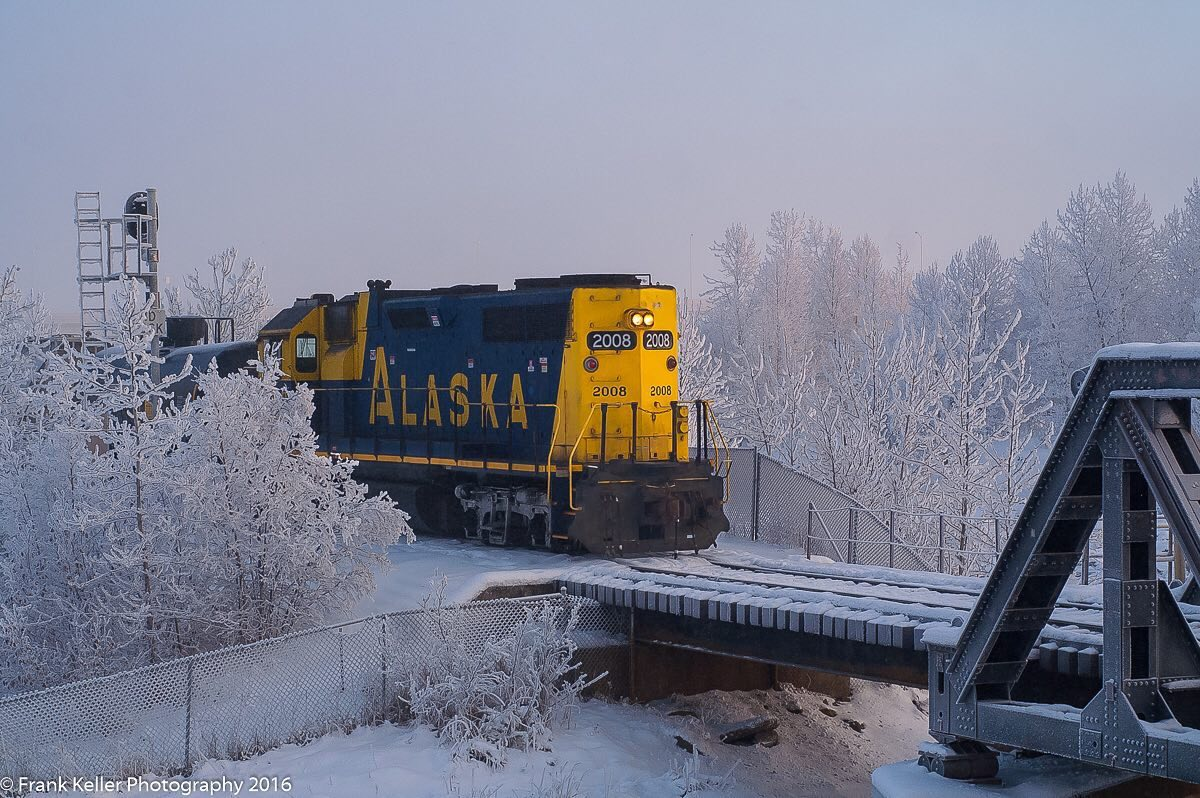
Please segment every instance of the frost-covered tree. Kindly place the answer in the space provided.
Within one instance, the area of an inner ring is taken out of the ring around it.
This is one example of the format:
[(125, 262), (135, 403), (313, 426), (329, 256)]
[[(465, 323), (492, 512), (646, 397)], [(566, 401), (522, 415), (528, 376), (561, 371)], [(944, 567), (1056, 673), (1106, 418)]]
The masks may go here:
[(189, 543), (205, 565), (199, 583), (208, 585), (207, 606), (195, 623), (202, 628), (192, 638), (212, 644), (244, 642), (275, 636), (319, 622), (332, 611), (345, 611), (374, 587), (373, 571), (386, 565), (386, 545), (414, 539), (407, 517), (384, 493), (368, 498), (366, 488), (352, 479), (353, 461), (319, 455), (310, 421), (314, 407), (312, 390), (303, 384), (285, 387), (277, 356), (269, 351), (255, 369), (221, 377), (212, 365), (196, 380), (200, 397), (192, 403), (187, 446), (183, 453), (196, 469), (188, 491), (182, 495), (182, 514), (188, 521)]
[(886, 352), (880, 347), (873, 347), (858, 341), (833, 351), (826, 365), (805, 425), (806, 448), (803, 462), (818, 476), (834, 487), (864, 501), (880, 498), (877, 491), (881, 474), (888, 466), (884, 416), (888, 405), (887, 386), (882, 380)]
[(1119, 171), (1112, 182), (1091, 187), (1080, 186), (1069, 198), (1065, 207), (1058, 215), (1069, 300), (1061, 310), (1070, 323), (1075, 368), (1085, 364), (1095, 350), (1115, 343), (1154, 338), (1157, 331), (1153, 314), (1146, 313), (1147, 302), (1162, 284), (1156, 265), (1152, 212), (1147, 200), (1137, 198), (1135, 186)]
[(17, 283), (19, 268), (13, 265), (0, 273), (0, 392), (28, 383), (34, 369), (41, 361), (41, 345), (52, 335), (53, 327), (49, 312), (41, 295), (22, 294)]
[[(729, 421), (730, 401), (731, 393), (724, 371), (725, 365), (713, 352), (712, 347), (700, 326), (699, 309), (688, 302), (687, 297), (682, 297), (678, 307), (679, 383), (679, 400), (690, 403), (699, 399), (707, 402), (719, 425)], [(689, 440), (691, 445), (697, 445), (701, 420), (694, 418), (689, 427)], [(694, 407), (689, 404), (689, 412), (695, 413)]]
[(1051, 402), (1054, 418), (1062, 420), (1071, 401), (1068, 377), (1078, 356), (1073, 350), (1071, 339), (1074, 335), (1063, 312), (1071, 300), (1068, 296), (1068, 275), (1065, 270), (1062, 232), (1044, 220), (1014, 261), (1017, 301), (1023, 312), (1017, 335), (1025, 341), (1037, 342), (1028, 353), (1031, 372), (1046, 384), (1046, 398)]
[(307, 388), (280, 388), (278, 365), (268, 357), (260, 374), (200, 375), (200, 398), (179, 404), (170, 401), (177, 376), (156, 380), (148, 300), (138, 285), (126, 279), (115, 292), (107, 348), (97, 352), (61, 348), (40, 350), (42, 361), (27, 381), (0, 392), (0, 454), (10, 466), (0, 472), (0, 680), (10, 686), (34, 687), (161, 660), (229, 643), (254, 640), (299, 628), (345, 609), (372, 586), (371, 567), (383, 563), (382, 546), (411, 536), (405, 516), (384, 497), (369, 498), (351, 478), (352, 462), (319, 457), (310, 424), (312, 397)]
[(814, 222), (806, 227), (805, 246), (811, 272), (808, 317), (812, 332), (811, 345), (816, 366), (820, 370), (826, 358), (831, 356), (845, 344), (855, 326), (856, 309), (854, 304), (855, 288), (849, 258), (844, 248), (841, 234), (837, 229)]
[(979, 296), (969, 298), (970, 317), (965, 329), (950, 323), (939, 329), (937, 374), (940, 382), (943, 410), (931, 428), (939, 444), (935, 461), (928, 464), (940, 476), (939, 491), (945, 498), (944, 510), (964, 516), (972, 515), (987, 492), (990, 479), (989, 459), (986, 450), (994, 441), (993, 407), (1000, 401), (1004, 388), (1001, 367), (1003, 350), (1011, 335), (1011, 327), (1000, 336), (989, 338), (984, 336), (982, 321), (986, 308)]
[(985, 512), (1001, 518), (1015, 518), (1019, 513), (1022, 504), (1038, 475), (1043, 460), (1052, 438), (1052, 427), (1045, 421), (1051, 405), (1045, 398), (1045, 384), (1035, 381), (1028, 363), (1029, 343), (1019, 342), (1013, 359), (1003, 363), (1003, 384), (997, 406), (1001, 414), (994, 424), (992, 445), (985, 447), (983, 451), (990, 461), (988, 470), (993, 473), (993, 483), (986, 495)]
[(782, 315), (782, 311), (764, 310), (773, 295), (770, 287), (787, 279), (774, 269), (782, 267), (782, 250), (788, 219), (776, 217), (772, 242), (773, 264), (765, 268), (755, 241), (744, 226), (736, 223), (727, 230), (723, 241), (713, 244), (712, 251), (721, 264), (717, 275), (707, 277), (710, 287), (704, 295), (708, 303), (705, 316), (723, 352), (722, 370), (728, 390), (722, 424), (734, 445), (746, 445), (777, 454), (790, 462), (796, 457), (806, 414), (804, 400), (808, 385), (808, 353), (795, 360), (779, 355), (780, 336), (774, 332), (772, 323)]
[[(1046, 437), (1044, 386), (1030, 375), (1027, 363), (1029, 347), (1015, 337), (1021, 315), (1014, 302), (1012, 265), (1001, 257), (990, 239), (980, 238), (968, 251), (957, 253), (940, 279), (937, 305), (942, 319), (935, 329), (922, 332), (934, 343), (923, 364), (913, 363), (912, 368), (932, 374), (933, 395), (918, 456), (907, 464), (923, 473), (925, 507), (952, 516), (950, 532), (956, 548), (970, 550), (992, 546), (992, 531), (967, 519), (1010, 514), (1031, 486)], [(928, 298), (913, 300), (931, 305)]]
[(938, 375), (931, 366), (936, 360), (936, 350), (926, 330), (905, 331), (890, 347), (881, 381), (888, 389), (888, 406), (885, 439), (890, 465), (881, 476), (879, 484), (881, 499), (869, 504), (912, 510), (928, 510), (933, 500), (937, 477), (926, 465), (936, 454), (936, 440), (931, 431), (943, 406)]
[(242, 339), (250, 339), (256, 336), (270, 303), (264, 268), (249, 256), (239, 262), (237, 247), (230, 247), (209, 258), (206, 270), (195, 269), (185, 277), (184, 283), (192, 299), (185, 303), (177, 288), (168, 293), (167, 304), (172, 313), (189, 313), (211, 318), (232, 318), (235, 337)]
[(1185, 337), (1189, 340), (1200, 340), (1200, 180), (1193, 180), (1186, 193), (1182, 207), (1175, 208), (1165, 218), (1160, 229), (1160, 238), (1158, 246), (1163, 255), (1164, 279), (1167, 287), (1166, 298), (1173, 298), (1174, 311), (1170, 315), (1178, 319)]
[[(992, 339), (1003, 334), (1018, 314), (1015, 287), (1015, 277), (1012, 264), (1002, 256), (994, 240), (987, 236), (981, 236), (966, 249), (956, 253), (944, 271), (935, 269), (918, 276), (914, 283), (912, 297), (912, 322), (926, 330), (951, 329), (960, 337), (970, 336), (969, 327), (978, 324), (980, 337)], [(979, 302), (972, 303), (969, 298), (975, 298)]]
[(714, 243), (710, 248), (721, 264), (715, 276), (704, 275), (710, 287), (703, 293), (710, 321), (711, 338), (722, 348), (747, 347), (752, 334), (753, 307), (761, 263), (757, 244), (745, 226), (739, 223), (729, 227), (725, 232), (723, 240)]
[(799, 351), (807, 350), (813, 333), (806, 313), (812, 275), (804, 248), (806, 232), (809, 222), (795, 210), (772, 212), (767, 232), (766, 253), (754, 284), (752, 326), (756, 338), (762, 345), (766, 357), (772, 368), (780, 369)]
[[(1047, 384), (1047, 397), (1053, 403), (1052, 420), (1060, 423), (1070, 405), (1070, 374), (1089, 364), (1098, 348), (1122, 342), (1190, 339), (1196, 332), (1193, 308), (1200, 291), (1188, 274), (1188, 204), (1167, 216), (1160, 231), (1155, 228), (1152, 209), (1125, 174), (1119, 171), (1110, 182), (1076, 188), (1054, 219), (1038, 226), (1015, 260), (1018, 299), (1024, 318), (1017, 336), (1030, 341), (1030, 370), (1035, 381)], [(1192, 219), (1200, 212), (1200, 195), (1195, 197)]]
[(66, 347), (49, 353), (32, 391), (43, 412), (26, 448), (27, 468), (9, 478), (19, 516), (6, 537), (2, 566), (8, 611), (0, 632), (35, 679), (98, 671), (105, 665), (153, 662), (170, 655), (180, 642), (173, 619), (178, 602), (177, 512), (172, 511), (176, 489), (168, 459), (185, 438), (184, 413), (166, 402), (173, 379), (155, 380), (150, 345), (154, 331), (147, 318), (152, 304), (128, 278), (114, 291), (112, 322), (106, 333), (111, 347), (98, 353)]
[(1068, 410), (1070, 377), (1103, 346), (1124, 341), (1200, 339), (1200, 180), (1191, 184), (1183, 203), (1155, 227), (1152, 209), (1122, 171), (1110, 180), (1077, 189), (1053, 218), (1043, 223), (1011, 261), (986, 235), (940, 266), (911, 277), (907, 255), (898, 245), (895, 266), (885, 270), (877, 246), (866, 236), (847, 241), (838, 229), (788, 210), (770, 216), (763, 256), (744, 225), (733, 225), (713, 249), (720, 266), (711, 281), (701, 325), (726, 378), (730, 438), (793, 461), (868, 504), (978, 517), (1014, 513), (1028, 488), (1056, 424)]

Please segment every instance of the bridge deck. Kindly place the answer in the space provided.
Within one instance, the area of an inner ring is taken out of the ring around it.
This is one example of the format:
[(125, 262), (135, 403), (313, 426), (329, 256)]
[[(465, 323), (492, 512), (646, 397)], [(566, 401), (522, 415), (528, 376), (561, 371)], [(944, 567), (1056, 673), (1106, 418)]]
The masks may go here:
[[(676, 632), (668, 643), (685, 647), (700, 647), (717, 636), (729, 635), (731, 625), (853, 642), (858, 655), (886, 649), (924, 653), (926, 634), (943, 643), (955, 640), (983, 587), (984, 579), (807, 560), (801, 556), (775, 559), (714, 550), (697, 555), (640, 558), (590, 564), (565, 573), (558, 583), (570, 593), (613, 605), (672, 617), (680, 621), (671, 626), (663, 618), (642, 620), (643, 640), (647, 621), (655, 623), (655, 635)], [(1101, 589), (1097, 586), (1073, 586), (1065, 590), (1029, 659), (1038, 661), (1039, 670), (1071, 676), (1098, 677), (1103, 649)], [(748, 652), (752, 658), (805, 666), (793, 656), (780, 656), (779, 641), (768, 634), (764, 648)], [(926, 684), (925, 661), (919, 658), (911, 662), (916, 671), (901, 674), (903, 683)], [(1193, 633), (1200, 633), (1200, 608), (1182, 604)], [(855, 673), (861, 663), (832, 664), (824, 669)], [(679, 634), (686, 627), (697, 640)]]

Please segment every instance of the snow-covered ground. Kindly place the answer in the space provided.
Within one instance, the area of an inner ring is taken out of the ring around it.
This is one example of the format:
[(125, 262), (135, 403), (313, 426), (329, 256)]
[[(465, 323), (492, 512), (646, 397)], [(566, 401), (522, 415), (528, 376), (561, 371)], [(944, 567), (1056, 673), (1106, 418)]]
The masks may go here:
[(430, 584), (442, 574), (448, 578), (447, 598), (452, 601), (464, 601), (472, 599), (489, 586), (553, 581), (556, 576), (571, 565), (581, 563), (584, 558), (530, 549), (500, 548), (460, 539), (421, 537), (411, 545), (400, 544), (388, 548), (392, 569), (386, 573), (376, 575), (377, 588), (374, 594), (361, 602), (340, 620), (415, 608), (430, 591)]
[[(377, 575), (377, 588), (374, 594), (357, 605), (343, 617), (331, 619), (335, 621), (415, 608), (429, 592), (431, 583), (442, 573), (448, 578), (447, 598), (453, 601), (468, 601), (490, 586), (549, 582), (568, 569), (595, 558), (552, 553), (542, 550), (492, 547), (474, 541), (422, 536), (410, 545), (400, 544), (389, 547), (389, 558), (393, 567), (389, 572)], [(734, 551), (769, 559), (799, 556), (796, 549), (752, 541), (725, 533), (718, 538), (717, 551)], [(814, 556), (813, 560), (828, 562), (827, 558)]]
[[(245, 761), (210, 761), (197, 768), (192, 781), (259, 776), (291, 777), (291, 796), (342, 798), (385, 796), (409, 798), (664, 798), (687, 795), (697, 798), (775, 798), (869, 796), (871, 770), (881, 764), (914, 757), (919, 741), (925, 738), (924, 696), (920, 691), (855, 681), (853, 698), (844, 702), (803, 690), (708, 693), (636, 706), (590, 701), (580, 706), (570, 727), (555, 734), (550, 751), (514, 752), (507, 766), (496, 771), (476, 762), (453, 759), (432, 733), (421, 727), (388, 725), (358, 728), (348, 734), (332, 734), (304, 746), (289, 745)], [(780, 719), (778, 746), (730, 746), (717, 740), (721, 726), (767, 712)], [(704, 754), (692, 756), (677, 745), (678, 735)]]
[[(506, 767), (495, 771), (480, 763), (455, 758), (427, 728), (389, 724), (328, 735), (305, 745), (288, 745), (244, 761), (212, 760), (197, 767), (192, 781), (271, 775), (291, 778), (290, 796), (394, 796), (409, 798), (656, 798), (673, 796), (726, 797), (869, 796), (871, 771), (878, 765), (914, 757), (919, 741), (926, 738), (925, 695), (918, 690), (856, 681), (853, 699), (844, 702), (806, 691), (715, 692), (657, 702), (643, 706), (590, 701), (581, 705), (569, 727), (556, 731), (549, 751), (513, 752)], [(585, 558), (529, 550), (496, 548), (459, 540), (425, 538), (390, 550), (393, 569), (379, 577), (377, 592), (348, 613), (351, 618), (417, 607), (439, 575), (448, 577), (448, 598), (466, 601), (492, 585), (552, 581), (559, 573), (587, 562)], [(729, 746), (718, 741), (721, 727), (765, 712), (780, 718), (778, 746)], [(785, 560), (796, 551), (723, 535), (717, 549), (753, 559)], [(678, 735), (705, 755), (689, 755), (676, 742)]]

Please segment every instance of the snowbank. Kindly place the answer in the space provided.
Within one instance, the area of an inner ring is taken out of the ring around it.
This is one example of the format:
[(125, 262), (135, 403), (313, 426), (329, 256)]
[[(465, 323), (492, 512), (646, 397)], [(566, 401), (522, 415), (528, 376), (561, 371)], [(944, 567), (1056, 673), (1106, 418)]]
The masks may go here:
[(586, 558), (529, 549), (491, 547), (475, 542), (456, 539), (425, 537), (410, 545), (395, 545), (388, 550), (392, 568), (388, 572), (376, 575), (376, 591), (344, 616), (330, 619), (336, 621), (419, 607), (422, 598), (430, 592), (431, 584), (440, 573), (448, 577), (447, 599), (452, 602), (469, 601), (490, 586), (552, 582), (570, 566), (585, 562)]
[[(265, 776), (291, 777), (292, 795), (335, 798), (394, 796), (401, 798), (566, 798), (669, 798), (686, 794), (690, 798), (793, 798), (797, 796), (869, 796), (870, 772), (881, 764), (913, 756), (927, 729), (924, 692), (854, 680), (853, 699), (843, 702), (806, 690), (712, 692), (636, 706), (589, 701), (581, 705), (569, 727), (553, 735), (552, 751), (514, 752), (507, 766), (497, 771), (477, 762), (454, 758), (430, 731), (414, 726), (361, 727), (348, 734), (332, 734), (304, 746), (289, 745), (245, 761), (211, 761), (198, 767), (192, 780)], [(779, 718), (779, 745), (742, 747), (718, 742), (719, 731), (725, 724), (765, 712)], [(703, 756), (690, 756), (675, 743), (679, 735), (703, 752)]]

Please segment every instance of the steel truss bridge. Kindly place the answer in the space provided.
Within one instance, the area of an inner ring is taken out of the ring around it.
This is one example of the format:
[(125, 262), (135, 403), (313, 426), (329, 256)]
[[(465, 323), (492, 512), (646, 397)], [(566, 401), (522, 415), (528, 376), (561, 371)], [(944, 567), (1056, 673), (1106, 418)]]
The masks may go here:
[[(1200, 783), (1200, 608), (1180, 599), (1195, 592), (1192, 579), (1177, 596), (1157, 575), (1158, 515), (1164, 517), (1193, 574), (1200, 572), (1200, 428), (1193, 428), (1193, 401), (1200, 399), (1200, 344), (1136, 344), (1100, 351), (1028, 500), (987, 579), (811, 561), (801, 557), (778, 559), (715, 551), (696, 556), (643, 558), (581, 566), (560, 579), (562, 589), (629, 610), (631, 645), (640, 643), (703, 651), (929, 688), (931, 734), (956, 757), (994, 760), (994, 746), (1042, 752), (1137, 773)], [(1102, 522), (1103, 580), (1095, 586), (1068, 585), (1097, 522)], [(975, 776), (982, 771), (973, 766), (959, 772)]]

